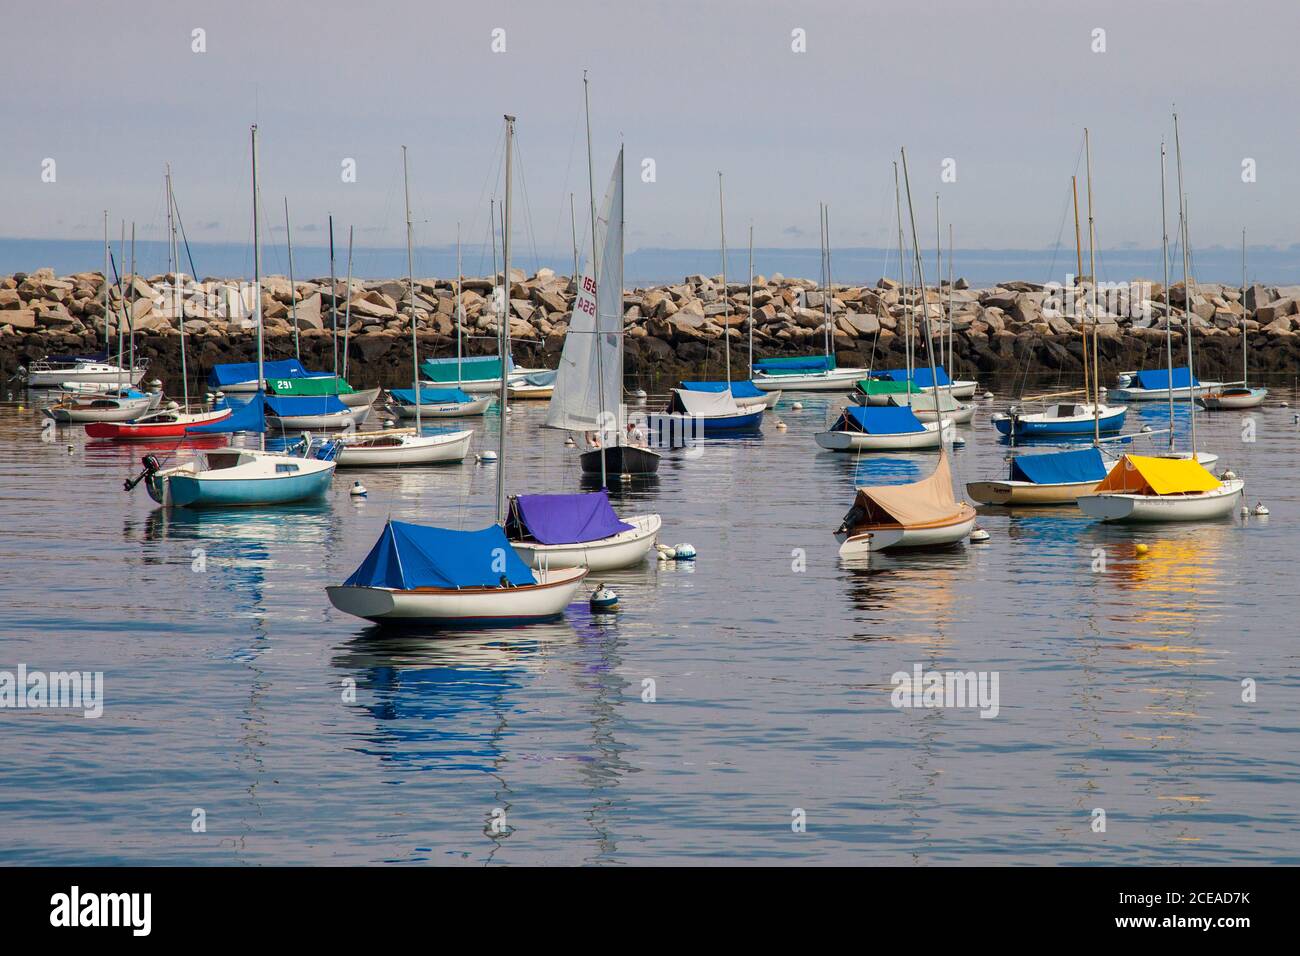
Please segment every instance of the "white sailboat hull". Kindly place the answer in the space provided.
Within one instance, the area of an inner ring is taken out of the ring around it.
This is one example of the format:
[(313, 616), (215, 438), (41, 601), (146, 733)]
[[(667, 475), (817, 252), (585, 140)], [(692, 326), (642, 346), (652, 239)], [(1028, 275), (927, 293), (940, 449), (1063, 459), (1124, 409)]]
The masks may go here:
[(129, 384), (133, 386), (138, 385), (146, 373), (146, 369), (140, 368), (130, 370), (103, 363), (89, 363), (85, 365), (50, 369), (38, 368), (29, 370), (27, 380), (29, 386), (37, 388), (48, 388), (57, 387), (64, 383), (86, 383), (104, 385)]
[(1202, 381), (1199, 385), (1172, 389), (1167, 388), (1151, 389), (1128, 387), (1109, 388), (1105, 389), (1108, 402), (1113, 401), (1121, 403), (1134, 402), (1169, 401), (1171, 396), (1175, 400), (1187, 400), (1195, 396), (1200, 396), (1221, 387), (1221, 383)]
[(1218, 489), (1206, 492), (1167, 496), (1114, 493), (1091, 494), (1078, 498), (1078, 506), (1084, 514), (1105, 522), (1165, 522), (1204, 521), (1224, 518), (1234, 511), (1244, 492), (1244, 483), (1240, 478), (1222, 482)]
[(329, 429), (342, 429), (362, 425), (367, 419), (371, 409), (367, 406), (362, 408), (350, 409), (347, 413), (342, 412), (318, 415), (299, 415), (280, 417), (267, 414), (267, 426), (288, 430)]
[(839, 368), (839, 369), (801, 374), (779, 375), (766, 375), (760, 372), (754, 375), (751, 380), (756, 387), (767, 392), (780, 390), (799, 391), (839, 391), (851, 386), (867, 375), (867, 370), (858, 368)]
[[(470, 402), (463, 403), (421, 404), (420, 411), (422, 417), (464, 417), (482, 415), (490, 406), (493, 400), (490, 395)], [(416, 419), (416, 405), (395, 404), (389, 406), (401, 419)]]
[(969, 536), (977, 519), (974, 509), (965, 504), (958, 515), (949, 522), (918, 527), (884, 526), (859, 533), (841, 537), (840, 556), (850, 558), (890, 549), (922, 548), (947, 546), (963, 540)]
[(650, 514), (621, 519), (634, 526), (632, 530), (594, 541), (569, 544), (545, 545), (534, 542), (511, 541), (512, 548), (519, 557), (532, 568), (571, 568), (584, 567), (592, 571), (604, 571), (630, 567), (640, 563), (654, 547), (662, 522), (661, 515)]
[(819, 446), (825, 449), (835, 451), (879, 451), (939, 448), (945, 440), (951, 441), (956, 427), (950, 418), (946, 418), (941, 422), (924, 422), (924, 431), (901, 434), (871, 434), (859, 432), (832, 430), (816, 434), (815, 438)]
[(384, 434), (358, 435), (355, 439), (345, 437), (335, 459), (338, 467), (373, 467), (451, 463), (463, 461), (468, 452), (473, 430), (465, 430), (446, 434), (426, 436), (407, 435), (393, 436), (401, 444), (375, 444)]
[(559, 616), (570, 602), (589, 571), (585, 568), (567, 568), (538, 574), (539, 584), (507, 588), (472, 588), (454, 589), (428, 588), (409, 590), (354, 586), (330, 586), (325, 589), (334, 608), (370, 621), (436, 625), (497, 624), (543, 620)]
[(116, 423), (127, 422), (138, 418), (152, 410), (161, 396), (146, 396), (134, 399), (111, 399), (102, 404), (97, 404), (90, 396), (43, 408), (43, 414), (54, 421), (62, 423)]
[(1234, 410), (1258, 407), (1264, 403), (1269, 390), (1265, 388), (1225, 388), (1220, 390), (1204, 394), (1197, 399), (1198, 403), (1210, 410)]
[(736, 405), (743, 409), (755, 408), (761, 406), (765, 409), (769, 409), (774, 408), (780, 399), (782, 393), (779, 389), (774, 391), (766, 391), (764, 396), (739, 398), (732, 397)]
[(338, 397), (343, 404), (351, 408), (367, 407), (373, 405), (382, 390), (377, 388), (361, 390), (345, 394), (339, 394)]

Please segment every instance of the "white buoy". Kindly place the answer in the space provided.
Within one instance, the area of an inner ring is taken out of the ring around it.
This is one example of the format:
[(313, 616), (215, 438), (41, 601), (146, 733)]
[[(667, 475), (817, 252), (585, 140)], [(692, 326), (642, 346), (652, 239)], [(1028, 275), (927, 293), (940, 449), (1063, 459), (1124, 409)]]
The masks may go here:
[(676, 559), (676, 553), (674, 549), (666, 545), (656, 544), (656, 550), (658, 559), (663, 561)]
[(571, 436), (565, 438), (564, 445), (566, 447), (575, 447), (576, 443)]
[(349, 494), (353, 497), (365, 497), (368, 492), (364, 485), (359, 480), (355, 481), (350, 489)]
[(973, 543), (983, 543), (989, 541), (992, 536), (985, 530), (976, 526), (969, 535), (969, 540)]
[(1249, 506), (1243, 503), (1240, 509), (1240, 513), (1242, 517), (1248, 517), (1250, 514), (1250, 510)]
[(484, 463), (493, 463), (497, 462), (498, 458), (497, 452), (490, 450), (486, 450), (478, 456), (480, 461)]
[(634, 397), (640, 400), (644, 400), (648, 397), (647, 392), (643, 389), (638, 389), (634, 393)]
[(1152, 430), (1151, 426), (1148, 424), (1142, 426), (1141, 431), (1145, 433), (1147, 432), (1151, 432)]
[(778, 419), (775, 423), (775, 428), (778, 430), (785, 430), (789, 427), (784, 422)]
[(386, 419), (384, 422), (384, 426), (387, 430), (393, 428), (397, 426), (397, 421), (393, 419)]
[(953, 437), (951, 444), (955, 447), (964, 447), (966, 444), (966, 439), (963, 437), (958, 435)]
[(1233, 480), (1237, 477), (1234, 472), (1230, 470), (1225, 470), (1221, 476), (1223, 480)]
[(688, 543), (680, 543), (673, 546), (674, 556), (678, 560), (693, 560), (697, 557), (697, 552), (694, 546)]
[(984, 400), (989, 401), (993, 400), (995, 394), (990, 391), (986, 391), (983, 395)]
[(602, 583), (597, 585), (589, 600), (591, 611), (596, 612), (609, 612), (617, 610), (618, 602), (618, 594)]
[(791, 408), (796, 411), (802, 410), (804, 405), (800, 402), (796, 401), (796, 402), (792, 403)]
[(1270, 514), (1269, 509), (1260, 502), (1257, 502), (1253, 512), (1254, 515), (1259, 516), (1266, 516)]
[(70, 444), (67, 446), (67, 450), (69, 454), (73, 454), (74, 452), (74, 445)]

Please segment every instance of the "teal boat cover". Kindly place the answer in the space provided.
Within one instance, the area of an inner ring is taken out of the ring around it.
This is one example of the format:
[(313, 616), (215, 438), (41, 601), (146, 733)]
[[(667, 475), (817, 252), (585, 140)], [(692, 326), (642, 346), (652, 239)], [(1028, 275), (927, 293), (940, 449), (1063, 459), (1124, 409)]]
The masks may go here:
[[(1170, 377), (1168, 369), (1140, 370), (1136, 375), (1135, 386), (1142, 389), (1170, 389)], [(1185, 388), (1201, 384), (1192, 375), (1187, 366), (1173, 368), (1173, 389)]]
[(347, 413), (350, 409), (335, 395), (325, 395), (323, 396), (265, 396), (264, 401), (269, 412), (277, 417), (284, 418), (298, 416), (316, 416)]
[[(741, 381), (729, 382), (732, 398), (753, 398), (762, 396), (766, 394), (751, 381)], [(684, 389), (692, 391), (711, 392), (722, 392), (728, 390), (728, 383), (724, 381), (684, 381), (679, 384)]]
[[(459, 389), (441, 389), (421, 388), (419, 398), (421, 404), (464, 404), (474, 400), (470, 395)], [(402, 405), (413, 405), (417, 402), (415, 389), (390, 389), (390, 395)]]
[(344, 582), (345, 586), (376, 587), (400, 590), (429, 587), (450, 589), (533, 585), (537, 583), (532, 573), (512, 549), (501, 526), (493, 525), (479, 531), (464, 531), (412, 524), (390, 520), (376, 543), (356, 571)]
[(855, 431), (878, 435), (919, 433), (925, 430), (923, 423), (919, 420), (908, 406), (895, 407), (887, 406), (882, 407), (853, 405), (845, 408), (832, 430), (837, 431)]
[(1011, 461), (1009, 480), (1045, 484), (1079, 483), (1091, 481), (1100, 482), (1106, 477), (1108, 470), (1099, 450), (1093, 447), (1083, 449), (1053, 453), (1018, 456)]
[[(497, 356), (476, 356), (470, 357), (425, 360), (420, 367), (422, 374), (433, 383), (442, 384), (469, 381), (493, 380), (501, 377), (501, 359)], [(509, 362), (506, 369), (513, 369), (513, 363)]]
[(264, 404), (264, 393), (260, 392), (255, 393), (249, 401), (242, 403), (225, 398), (215, 404), (214, 409), (233, 408), (232, 414), (224, 419), (206, 424), (186, 427), (186, 434), (218, 434), (240, 432), (242, 431), (260, 433), (265, 431)]
[(834, 354), (825, 356), (776, 357), (759, 359), (755, 363), (755, 368), (769, 374), (789, 374), (808, 371), (827, 371), (836, 369), (836, 360)]

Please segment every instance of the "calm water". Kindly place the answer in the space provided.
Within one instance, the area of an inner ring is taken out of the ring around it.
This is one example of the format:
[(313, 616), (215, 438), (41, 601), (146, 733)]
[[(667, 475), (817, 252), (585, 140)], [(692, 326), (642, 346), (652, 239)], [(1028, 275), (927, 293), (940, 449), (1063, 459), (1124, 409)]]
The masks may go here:
[[(387, 517), (471, 529), (493, 520), (495, 471), (479, 464), (365, 474), (369, 499), (351, 501), (345, 473), (320, 506), (259, 512), (165, 513), (120, 483), (136, 470), (141, 447), (88, 441), (80, 428), (64, 428), (47, 444), (30, 400), (0, 406), (0, 669), (103, 670), (106, 704), (98, 721), (67, 711), (0, 710), (0, 861), (9, 863), (420, 864), (876, 863), (910, 865), (997, 863), (1300, 863), (1297, 641), (1295, 465), (1300, 436), (1291, 407), (1260, 411), (1257, 442), (1242, 443), (1238, 414), (1200, 415), (1202, 443), (1245, 478), (1250, 502), (1265, 501), (1272, 516), (1188, 527), (1100, 528), (1070, 509), (983, 516), (991, 543), (841, 567), (831, 533), (850, 504), (854, 482), (908, 480), (929, 471), (933, 453), (860, 460), (816, 451), (829, 399), (805, 396), (801, 412), (782, 403), (759, 440), (712, 442), (696, 460), (667, 457), (657, 484), (616, 496), (622, 513), (661, 512), (666, 542), (691, 541), (700, 551), (694, 566), (655, 564), (604, 576), (622, 595), (623, 613), (603, 620), (576, 603), (562, 623), (447, 638), (387, 636), (330, 608), (322, 586), (343, 580), (370, 548)], [(895, 710), (889, 675), (913, 667), (999, 672), (1000, 714), (992, 720), (971, 709)], [(511, 414), (510, 489), (530, 492), (578, 490), (577, 461), (557, 433), (539, 430), (541, 404)], [(953, 462), (958, 483), (1005, 472), (987, 417), (1002, 399), (984, 404)], [(476, 422), (475, 449), (496, 443), (497, 418)], [(1258, 702), (1241, 702), (1241, 679), (1257, 680)], [(1166, 412), (1156, 404), (1134, 419), (1160, 426)], [(207, 833), (190, 832), (193, 809), (206, 811)], [(807, 833), (791, 832), (793, 809), (807, 812)], [(1105, 808), (1107, 832), (1092, 832), (1090, 813)], [(1106, 549), (1107, 572), (1092, 573), (1094, 548)], [(656, 701), (641, 699), (646, 678), (655, 681)], [(490, 826), (496, 810), (507, 815), (504, 834)]]

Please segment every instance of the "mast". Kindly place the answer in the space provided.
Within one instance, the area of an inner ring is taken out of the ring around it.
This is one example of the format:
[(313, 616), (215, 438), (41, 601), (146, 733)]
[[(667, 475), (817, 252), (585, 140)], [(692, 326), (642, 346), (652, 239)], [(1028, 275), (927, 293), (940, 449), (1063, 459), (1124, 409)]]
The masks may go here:
[(949, 236), (948, 279), (949, 283), (948, 312), (949, 347), (948, 352), (948, 372), (950, 380), (955, 380), (955, 327), (953, 259), (953, 224), (949, 223)]
[(1095, 226), (1091, 177), (1089, 129), (1085, 128), (1085, 141), (1089, 242), (1089, 261), (1090, 299), (1093, 329), (1092, 357), (1093, 373), (1094, 444), (1100, 445), (1099, 419), (1100, 391), (1099, 383), (1100, 377), (1098, 345), (1098, 328), (1097, 283), (1095, 272)]
[(336, 379), (339, 371), (338, 352), (337, 305), (336, 298), (337, 294), (335, 264), (335, 256), (332, 214), (328, 218), (331, 301), (332, 342), (333, 352), (333, 373)]
[(129, 348), (131, 373), (127, 376), (128, 380), (133, 376), (135, 366), (134, 357), (135, 353), (134, 342), (134, 308), (137, 298), (135, 239), (135, 224), (133, 223), (131, 229), (130, 252), (131, 278), (131, 301), (129, 331)]
[(825, 283), (823, 299), (824, 322), (823, 326), (824, 336), (824, 354), (828, 360), (830, 356), (831, 334), (831, 299), (832, 293), (831, 254), (829, 234), (829, 204), (822, 204), (822, 224), (825, 267)]
[[(348, 268), (347, 289), (345, 301), (345, 307), (342, 376), (346, 383), (348, 372), (348, 350), (350, 339), (350, 324), (351, 288), (353, 268), (353, 241), (354, 227), (350, 224), (349, 229), (348, 254)], [(336, 378), (336, 394), (339, 390), (338, 380)]]
[(1077, 176), (1071, 176), (1072, 188), (1076, 242), (1076, 264), (1075, 287), (1071, 291), (1071, 297), (1074, 308), (1074, 315), (1080, 330), (1082, 338), (1082, 348), (1084, 383), (1085, 402), (1090, 395), (1089, 357), (1088, 352), (1089, 346), (1087, 333), (1086, 320), (1079, 320), (1077, 285), (1082, 281), (1081, 239), (1077, 189)]
[[(104, 337), (105, 343), (104, 347), (105, 355), (109, 355), (111, 348), (109, 325), (110, 298), (109, 292), (110, 252), (108, 232), (108, 210), (104, 210), (104, 294), (103, 298), (104, 316)], [(120, 367), (121, 359), (120, 348), (116, 364)]]
[[(927, 354), (933, 381), (937, 381), (937, 371), (934, 359), (934, 352), (923, 271), (923, 265), (918, 242), (915, 215), (910, 192), (910, 178), (908, 178), (905, 147), (900, 152), (902, 161), (905, 187), (907, 195), (913, 244), (914, 266), (916, 270), (917, 285), (921, 298), (921, 312), (924, 334), (927, 344)], [(940, 418), (940, 434), (942, 435), (942, 419)]]
[[(252, 124), (251, 129), (252, 160), (253, 224), (254, 254), (254, 286), (258, 357), (258, 383), (259, 401), (266, 386), (264, 371), (264, 347), (261, 288), (260, 284), (261, 254), (259, 224), (257, 174), (257, 124)], [(265, 429), (259, 433), (261, 450), (265, 451)]]
[[(118, 283), (120, 303), (122, 310), (122, 314), (118, 324), (118, 345), (116, 365), (119, 373), (117, 377), (119, 390), (123, 385), (124, 375), (128, 380), (133, 373), (133, 369), (124, 369), (122, 360), (125, 346), (125, 330), (130, 320), (129, 313), (129, 306), (125, 290), (122, 285), (122, 278), (119, 278)], [(119, 251), (119, 257), (122, 261), (123, 274), (127, 266), (125, 243), (125, 219), (120, 222)]]
[(510, 261), (511, 246), (510, 237), (512, 191), (512, 155), (515, 117), (507, 114), (504, 118), (506, 125), (505, 190), (502, 238), (503, 263), (505, 282), (500, 328), (501, 344), (500, 365), (501, 369), (500, 400), (501, 411), (497, 479), (497, 524), (503, 524), (505, 515), (505, 471), (506, 467), (505, 444), (508, 404), (506, 357), (509, 353), (510, 346), (509, 325)]
[(573, 255), (573, 280), (575, 287), (580, 280), (578, 268), (578, 245), (576, 235), (576, 217), (574, 209), (574, 195), (571, 191), (570, 195), (571, 227), (571, 235)]
[(1170, 453), (1175, 449), (1175, 437), (1174, 433), (1175, 417), (1173, 382), (1172, 316), (1170, 306), (1167, 221), (1166, 198), (1166, 147), (1162, 137), (1161, 144), (1161, 179), (1162, 245), (1162, 259), (1164, 290), (1166, 309), (1165, 325), (1168, 378), (1168, 401), (1169, 421), (1168, 446)]
[(179, 286), (179, 252), (173, 211), (175, 207), (174, 193), (172, 187), (170, 164), (167, 164), (166, 185), (168, 208), (169, 250), (169, 263), (173, 263), (172, 268), (172, 304), (178, 313), (178, 324), (180, 336), (180, 353), (184, 409), (187, 413), (189, 408), (185, 337), (185, 319), (182, 299)]
[(1248, 356), (1246, 335), (1245, 312), (1246, 280), (1246, 231), (1243, 227), (1242, 234), (1242, 319), (1241, 324), (1242, 340), (1243, 372), (1242, 387), (1247, 389), (1248, 363)]
[[(1188, 250), (1189, 232), (1186, 195), (1183, 190), (1181, 151), (1177, 112), (1173, 112), (1176, 154), (1176, 165), (1180, 207), (1180, 216), (1184, 286), (1184, 330), (1187, 348), (1189, 376), (1188, 401), (1190, 418), (1191, 446), (1191, 460), (1197, 460), (1196, 389), (1192, 383), (1195, 377), (1194, 354), (1192, 328), (1192, 288), (1190, 283), (1189, 254)], [(1171, 377), (1170, 388), (1174, 386)]]
[(749, 231), (749, 260), (748, 264), (749, 276), (748, 319), (748, 364), (749, 368), (748, 375), (752, 380), (753, 374), (753, 282), (754, 278), (753, 257), (753, 227), (752, 222)]
[(457, 373), (458, 388), (462, 375), (462, 341), (461, 336), (463, 309), (462, 310), (463, 280), (461, 249), (461, 224), (457, 222), (457, 276), (456, 299), (456, 339)]
[(299, 326), (296, 311), (297, 292), (293, 274), (292, 241), (288, 204), (286, 195), (284, 202), (286, 233), (288, 248), (288, 268), (291, 287), (291, 309), (295, 348), (295, 358), (301, 360), (299, 333)]
[[(941, 317), (943, 316), (942, 281), (941, 227), (940, 206), (940, 197), (937, 191), (935, 196), (936, 230), (936, 295)], [(935, 378), (932, 382), (933, 393), (935, 400), (935, 409), (936, 421), (942, 422), (942, 415), (939, 399), (939, 383)], [(941, 321), (938, 345), (941, 359), (944, 351), (944, 333), (945, 325)], [(947, 370), (949, 379), (948, 392), (950, 404), (954, 404), (952, 396), (952, 375), (951, 370)], [(947, 320), (947, 327), (951, 328), (951, 314)]]
[(910, 315), (907, 297), (907, 288), (906, 271), (904, 265), (904, 235), (901, 214), (901, 190), (899, 176), (898, 163), (894, 162), (894, 173), (896, 192), (896, 205), (900, 275), (900, 300), (903, 306), (905, 362), (907, 368), (908, 394), (912, 393), (912, 365)]
[[(495, 286), (497, 271), (497, 225), (495, 199), (494, 197), (490, 199), (490, 222), (492, 257), (492, 271), (494, 290), (498, 287)], [(458, 373), (457, 388), (463, 387), (461, 366), (458, 362)], [(505, 373), (504, 357), (500, 355), (501, 361), (502, 377)], [(501, 332), (498, 328), (498, 351), (501, 344)]]
[(419, 375), (418, 344), (414, 296), (413, 265), (413, 229), (409, 193), (409, 176), (407, 158), (407, 148), (403, 145), (402, 150), (406, 222), (406, 231), (408, 266), (408, 294), (410, 298), (410, 317), (413, 354), (413, 386), (415, 390), (416, 422), (416, 436), (422, 433), (422, 409)]
[[(593, 287), (591, 293), (595, 311), (594, 317), (595, 323), (599, 407), (597, 437), (601, 454), (601, 488), (607, 487), (607, 460), (604, 430), (607, 411), (604, 406), (604, 390), (603, 351), (600, 346), (600, 337), (602, 333), (599, 292), (601, 264), (598, 257), (597, 236), (597, 216), (594, 191), (594, 167), (592, 149), (589, 101), (589, 82), (587, 73), (584, 69), (584, 106), (586, 125), (589, 183), (591, 230)], [(621, 302), (619, 310), (621, 317)]]
[(723, 188), (723, 173), (718, 171), (720, 226), (722, 263), (721, 269), (724, 310), (723, 344), (725, 360), (725, 375), (729, 392), (731, 380), (730, 374), (729, 301), (726, 272), (725, 210)]

